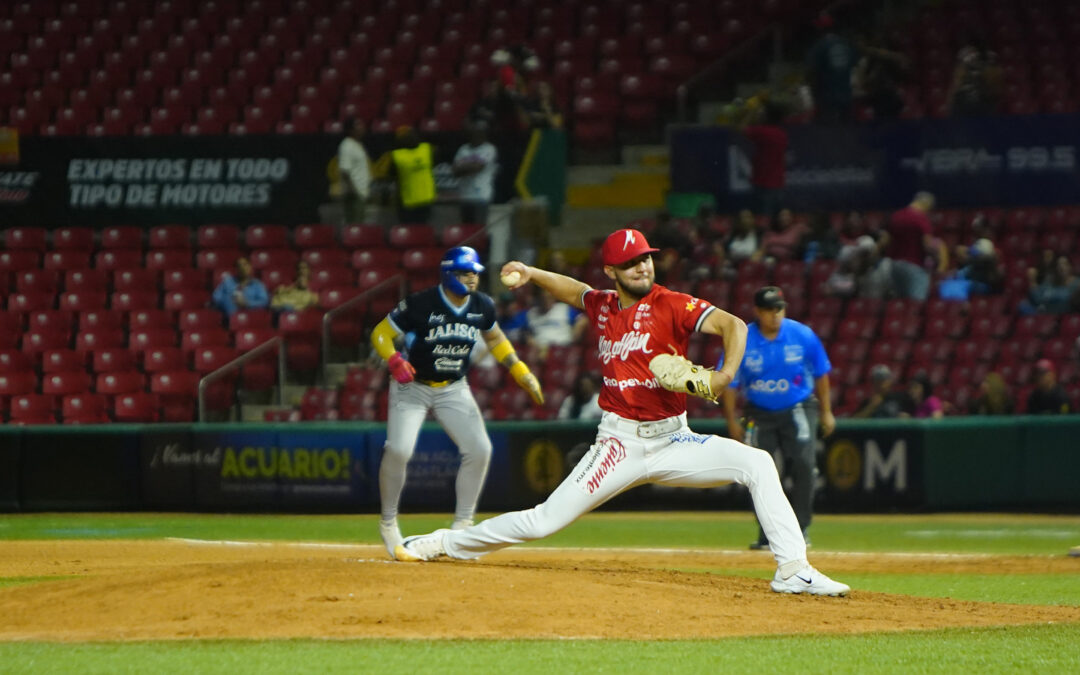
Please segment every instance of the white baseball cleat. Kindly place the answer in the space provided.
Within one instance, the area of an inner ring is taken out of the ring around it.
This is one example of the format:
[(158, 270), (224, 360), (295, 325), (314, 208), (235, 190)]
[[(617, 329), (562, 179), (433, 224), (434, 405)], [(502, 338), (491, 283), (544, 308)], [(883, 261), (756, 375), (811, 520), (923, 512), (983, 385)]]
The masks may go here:
[(403, 543), (398, 545), (394, 551), (395, 558), (400, 561), (409, 562), (431, 561), (447, 555), (443, 543), (443, 536), (451, 530), (445, 529), (439, 529), (429, 534), (411, 536), (404, 539)]
[(395, 558), (395, 549), (402, 543), (403, 539), (399, 528), (396, 519), (388, 520), (380, 520), (379, 525), (379, 529), (382, 540), (387, 551), (391, 558)]
[(806, 593), (811, 595), (834, 596), (846, 596), (851, 589), (848, 585), (835, 581), (808, 565), (788, 578), (783, 580), (778, 569), (771, 584), (771, 589), (775, 592), (781, 593), (798, 594)]

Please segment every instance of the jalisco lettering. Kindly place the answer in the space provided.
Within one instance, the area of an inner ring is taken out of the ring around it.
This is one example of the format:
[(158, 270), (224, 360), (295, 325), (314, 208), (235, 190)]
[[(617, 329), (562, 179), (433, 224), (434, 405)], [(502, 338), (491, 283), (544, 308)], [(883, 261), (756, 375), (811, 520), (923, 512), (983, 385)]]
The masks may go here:
[(749, 385), (749, 389), (756, 392), (763, 392), (767, 393), (780, 392), (785, 392), (789, 390), (791, 385), (789, 381), (785, 379), (774, 380), (772, 379), (765, 380), (759, 379), (752, 381)]
[(432, 342), (440, 339), (449, 338), (464, 338), (473, 341), (479, 340), (480, 334), (480, 330), (476, 327), (460, 323), (452, 323), (454, 324), (441, 325), (430, 329), (425, 339), (426, 342)]
[(651, 354), (652, 350), (647, 347), (651, 334), (637, 331), (629, 331), (620, 340), (613, 342), (602, 335), (599, 339), (599, 356), (603, 363), (607, 364), (616, 357), (625, 362), (631, 352), (640, 351), (645, 354)]

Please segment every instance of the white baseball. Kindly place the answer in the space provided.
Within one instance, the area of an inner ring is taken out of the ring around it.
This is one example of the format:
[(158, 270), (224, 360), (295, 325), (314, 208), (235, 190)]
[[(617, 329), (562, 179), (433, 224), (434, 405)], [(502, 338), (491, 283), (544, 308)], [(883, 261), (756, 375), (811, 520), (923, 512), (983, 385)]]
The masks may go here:
[(516, 286), (521, 281), (521, 273), (517, 271), (513, 271), (501, 276), (501, 281), (505, 286), (510, 287)]

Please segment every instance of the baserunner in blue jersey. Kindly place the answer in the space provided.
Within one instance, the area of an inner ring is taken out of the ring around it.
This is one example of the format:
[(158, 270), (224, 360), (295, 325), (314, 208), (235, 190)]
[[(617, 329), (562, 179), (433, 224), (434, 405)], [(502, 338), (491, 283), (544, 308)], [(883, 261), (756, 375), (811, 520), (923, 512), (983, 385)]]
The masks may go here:
[[(828, 374), (831, 366), (821, 341), (811, 328), (799, 322), (785, 317), (786, 303), (781, 288), (766, 285), (754, 295), (756, 321), (749, 325), (744, 357), (735, 378), (722, 396), (730, 437), (781, 456), (784, 463), (782, 474), (791, 477), (793, 485), (789, 497), (806, 539), (812, 517), (816, 462), (816, 440), (819, 428), (825, 437), (835, 428), (835, 419), (831, 409)], [(745, 411), (746, 429), (736, 416), (736, 393), (741, 389), (746, 399)], [(768, 541), (759, 527), (759, 536), (750, 549), (768, 549)]]

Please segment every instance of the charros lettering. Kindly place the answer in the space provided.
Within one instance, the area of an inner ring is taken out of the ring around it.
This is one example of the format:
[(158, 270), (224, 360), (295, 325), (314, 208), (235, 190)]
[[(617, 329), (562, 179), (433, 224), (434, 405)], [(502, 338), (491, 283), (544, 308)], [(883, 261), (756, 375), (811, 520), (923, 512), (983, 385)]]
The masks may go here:
[(637, 331), (629, 331), (619, 340), (614, 342), (602, 335), (599, 339), (599, 357), (605, 365), (615, 358), (626, 361), (631, 352), (640, 351), (645, 354), (651, 354), (652, 350), (648, 346), (650, 334)]

